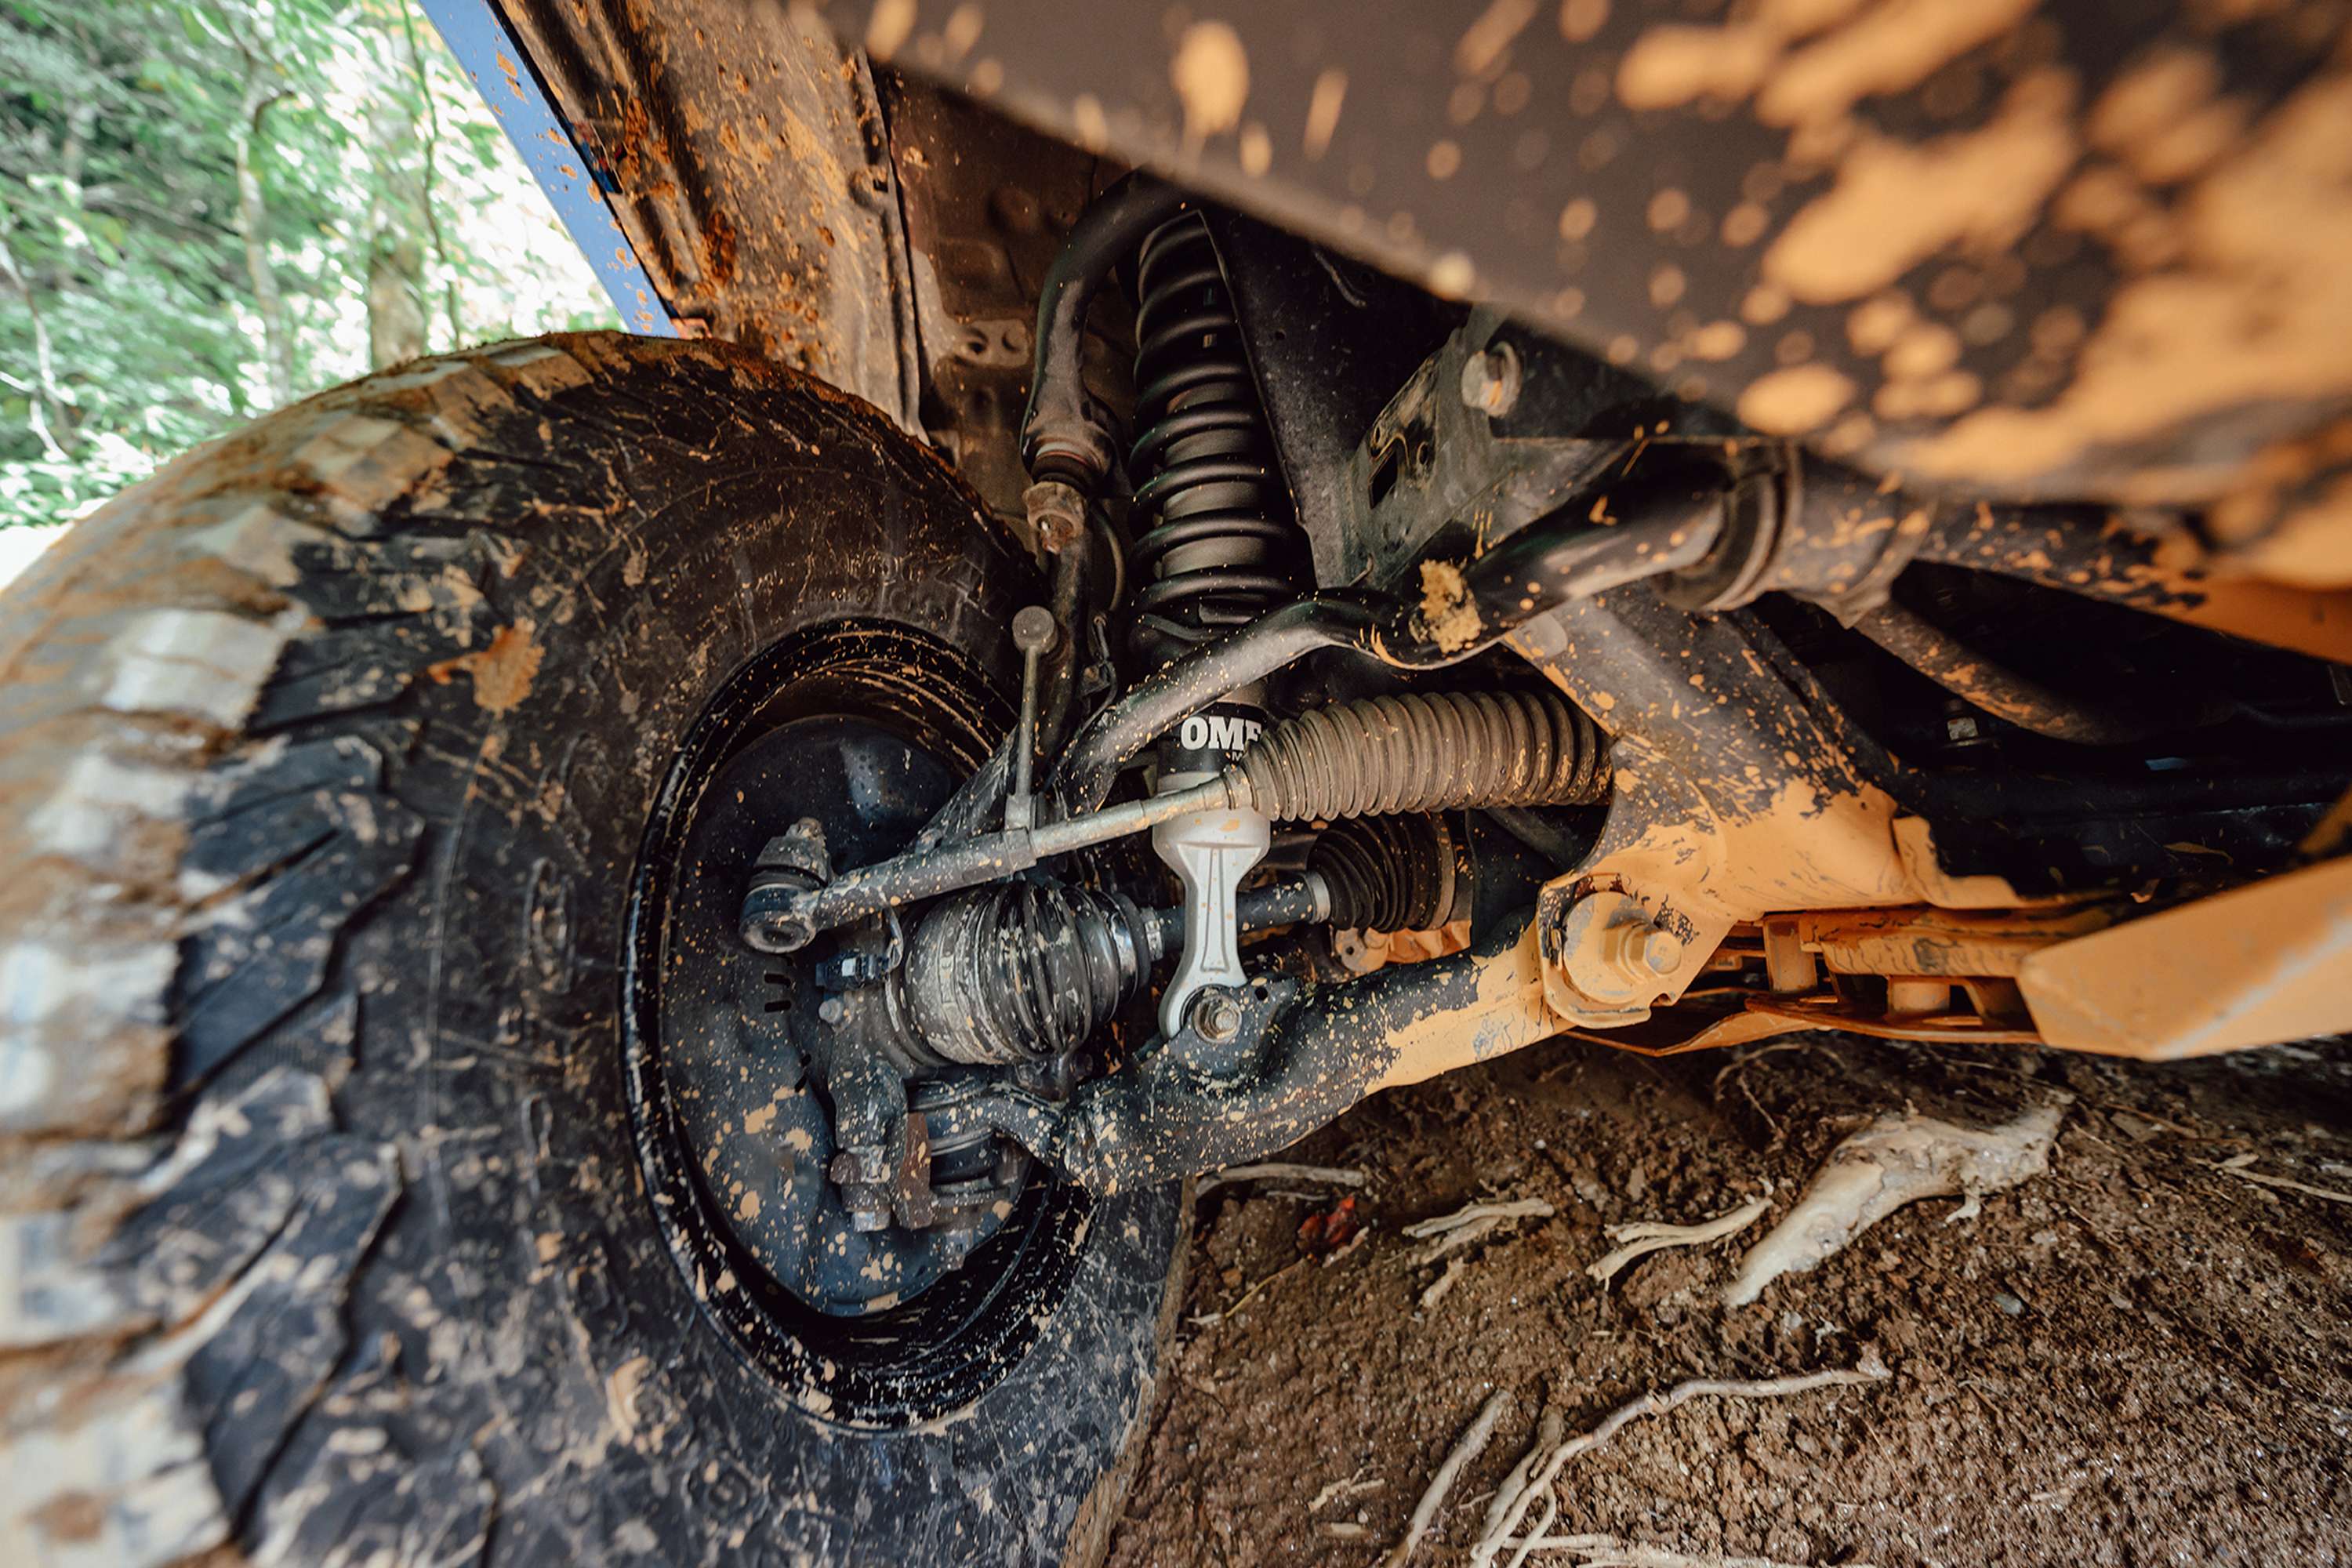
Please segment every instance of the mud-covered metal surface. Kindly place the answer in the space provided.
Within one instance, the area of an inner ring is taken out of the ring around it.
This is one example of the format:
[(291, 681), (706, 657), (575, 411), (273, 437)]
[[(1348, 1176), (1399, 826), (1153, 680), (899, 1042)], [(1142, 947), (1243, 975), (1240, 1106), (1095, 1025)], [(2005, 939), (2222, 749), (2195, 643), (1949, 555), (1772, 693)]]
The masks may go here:
[[(995, 512), (1018, 530), (1028, 526), (1021, 494), (1030, 480), (1020, 462), (1019, 431), (1034, 353), (1034, 318), (1039, 287), (1085, 208), (1118, 165), (887, 67), (876, 72), (903, 211), (924, 368), (922, 415), (925, 427)], [(1127, 301), (1118, 289), (1106, 289), (1095, 303), (1084, 361), (1089, 392), (1115, 411), (1129, 406), (1133, 345)]]
[[(1551, 963), (1553, 1003), (1581, 1024), (1638, 1023), (1654, 1003), (1679, 996), (1733, 924), (1780, 910), (1921, 903), (1950, 907), (2007, 907), (2018, 895), (1999, 878), (1946, 879), (1929, 848), (1925, 821), (1907, 816), (1889, 790), (1893, 763), (1849, 722), (1770, 634), (1748, 616), (1690, 616), (1638, 588), (1569, 605), (1520, 628), (1512, 643), (1610, 732), (1617, 790), (1601, 842), (1574, 873), (1548, 888), (1538, 917)], [(1675, 945), (1634, 990), (1577, 957), (1587, 951), (1567, 924), (1578, 903), (1600, 891), (1629, 898)]]
[(1272, 1029), (1240, 1059), (1212, 1061), (1188, 1046), (1191, 1031), (1126, 1075), (1097, 1081), (1079, 1092), (1055, 1131), (1046, 1157), (1097, 1192), (1117, 1193), (1265, 1156), (1309, 1133), (1371, 1093), (1514, 1051), (1559, 1033), (1567, 1022), (1548, 1005), (1534, 932), (1522, 915), (1494, 923), (1469, 952), (1385, 968), (1362, 981), (1317, 988), (1294, 1000), (1287, 982), (1265, 990), (1255, 1004)]
[(683, 332), (730, 339), (866, 398), (907, 428), (917, 427), (918, 374), (914, 292), (888, 145), (872, 77), (862, 58), (799, 10), (725, 3), (647, 6), (617, 0), (511, 0), (499, 7), (593, 163), (633, 250)]
[(2036, 952), (2024, 961), (2018, 976), (2035, 1019), (2049, 1043), (2076, 1049), (2161, 1061), (2209, 1054), (2273, 1041), (2343, 1032), (2352, 1021), (2352, 860), (2336, 859), (2273, 878)]
[(883, 0), (824, 8), (847, 37), (1080, 143), (1170, 170), (1242, 206), (1426, 280), (1439, 294), (1492, 298), (1679, 392), (1879, 469), (1964, 489), (2214, 506), (2224, 533), (2277, 565), (2342, 581), (2352, 567), (2340, 533), (2352, 496), (2345, 415), (2352, 406), (2352, 279), (2340, 262), (2352, 239), (2352, 80), (2328, 6), (2042, 3), (1637, 4), (1635, 0), (1382, 0), (1137, 13), (1022, 1)]

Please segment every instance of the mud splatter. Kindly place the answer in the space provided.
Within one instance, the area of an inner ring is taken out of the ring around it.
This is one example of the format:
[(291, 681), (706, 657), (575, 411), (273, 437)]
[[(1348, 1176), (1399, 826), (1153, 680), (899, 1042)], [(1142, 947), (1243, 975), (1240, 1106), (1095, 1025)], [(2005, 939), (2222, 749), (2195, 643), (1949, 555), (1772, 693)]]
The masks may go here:
[(1183, 106), (1185, 144), (1195, 151), (1208, 139), (1236, 128), (1249, 91), (1250, 73), (1246, 50), (1234, 28), (1223, 22), (1196, 22), (1187, 28), (1171, 64), (1171, 80)]
[(527, 617), (495, 631), (488, 647), (432, 664), (424, 672), (436, 684), (446, 685), (459, 672), (470, 676), (476, 704), (488, 714), (504, 714), (518, 706), (528, 697), (546, 650), (534, 640), (535, 623)]
[(1860, 299), (1894, 282), (1913, 266), (1964, 238), (1989, 248), (2008, 245), (2022, 234), (2074, 164), (2076, 148), (2071, 122), (2075, 87), (2067, 73), (2050, 70), (2018, 83), (1995, 118), (1981, 129), (1916, 146), (1875, 137), (1861, 140), (1841, 162), (1833, 188), (1801, 211), (1765, 254), (1764, 279), (1801, 301), (1834, 302)]
[(1485, 627), (1460, 568), (1450, 562), (1428, 561), (1421, 564), (1422, 593), (1421, 616), (1431, 637), (1443, 650), (1456, 651), (1468, 647), (1477, 640)]
[(1770, 373), (1751, 384), (1740, 395), (1737, 408), (1741, 418), (1759, 430), (1775, 435), (1801, 435), (1818, 428), (1846, 405), (1855, 391), (1852, 379), (1827, 365), (1816, 363), (1793, 366)]

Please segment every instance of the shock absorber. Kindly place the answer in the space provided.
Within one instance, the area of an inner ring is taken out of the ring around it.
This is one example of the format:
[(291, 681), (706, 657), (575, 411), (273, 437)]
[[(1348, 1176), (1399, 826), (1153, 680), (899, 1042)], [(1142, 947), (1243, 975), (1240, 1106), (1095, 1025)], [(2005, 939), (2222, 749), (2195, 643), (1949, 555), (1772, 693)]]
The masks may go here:
[[(1127, 467), (1135, 489), (1136, 563), (1149, 579), (1137, 594), (1130, 650), (1145, 668), (1156, 668), (1221, 632), (1248, 623), (1304, 591), (1303, 542), (1278, 479), (1241, 331), (1211, 233), (1198, 211), (1187, 211), (1148, 234), (1138, 262), (1137, 432)], [(1161, 1030), (1173, 1035), (1193, 994), (1202, 985), (1242, 982), (1233, 901), (1239, 883), (1269, 846), (1271, 824), (1259, 811), (1193, 813), (1154, 828), (1154, 847), (1183, 883), (1185, 917), (1183, 960), (1162, 996)], [(1262, 691), (1249, 686), (1186, 721), (1160, 745), (1158, 789), (1170, 792), (1198, 784), (1245, 750), (1265, 722)]]

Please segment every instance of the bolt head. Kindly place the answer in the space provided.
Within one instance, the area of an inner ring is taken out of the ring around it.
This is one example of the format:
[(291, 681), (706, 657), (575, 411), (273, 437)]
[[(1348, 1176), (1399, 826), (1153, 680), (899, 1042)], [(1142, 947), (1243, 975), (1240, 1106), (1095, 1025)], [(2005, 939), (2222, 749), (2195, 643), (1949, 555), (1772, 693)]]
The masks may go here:
[(1653, 929), (1645, 938), (1642, 949), (1642, 961), (1651, 972), (1661, 975), (1671, 974), (1680, 963), (1684, 945), (1681, 940), (1671, 932), (1659, 929)]
[(828, 996), (820, 1003), (818, 1012), (820, 1019), (829, 1025), (838, 1025), (846, 1015), (846, 1005), (838, 996)]
[(1242, 1008), (1233, 997), (1215, 992), (1205, 992), (1194, 1000), (1190, 1010), (1190, 1021), (1194, 1030), (1205, 1039), (1221, 1043), (1233, 1039), (1238, 1033), (1243, 1018)]
[(1474, 411), (1496, 418), (1507, 414), (1515, 405), (1521, 390), (1522, 375), (1518, 356), (1509, 342), (1497, 342), (1466, 359), (1461, 374), (1460, 393), (1464, 404)]
[(1058, 553), (1084, 538), (1086, 531), (1086, 499), (1074, 486), (1056, 480), (1046, 480), (1029, 486), (1023, 493), (1024, 510), (1042, 547), (1048, 552)]

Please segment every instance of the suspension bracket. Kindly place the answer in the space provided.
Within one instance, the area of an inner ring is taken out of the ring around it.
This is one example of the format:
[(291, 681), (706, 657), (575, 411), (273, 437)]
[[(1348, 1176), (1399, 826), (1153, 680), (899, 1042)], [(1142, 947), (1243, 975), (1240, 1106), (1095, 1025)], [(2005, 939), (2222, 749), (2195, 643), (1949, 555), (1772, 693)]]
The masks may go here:
[[(1190, 1025), (1192, 998), (1207, 987), (1234, 988), (1246, 984), (1239, 951), (1236, 899), (1242, 880), (1265, 855), (1271, 844), (1272, 822), (1262, 811), (1231, 807), (1193, 813), (1165, 822), (1152, 830), (1155, 853), (1175, 871), (1183, 888), (1183, 942), (1179, 966), (1162, 993), (1158, 1018), (1162, 1036), (1172, 1039)], [(1196, 781), (1199, 774), (1171, 774), (1166, 782), (1180, 789)]]

